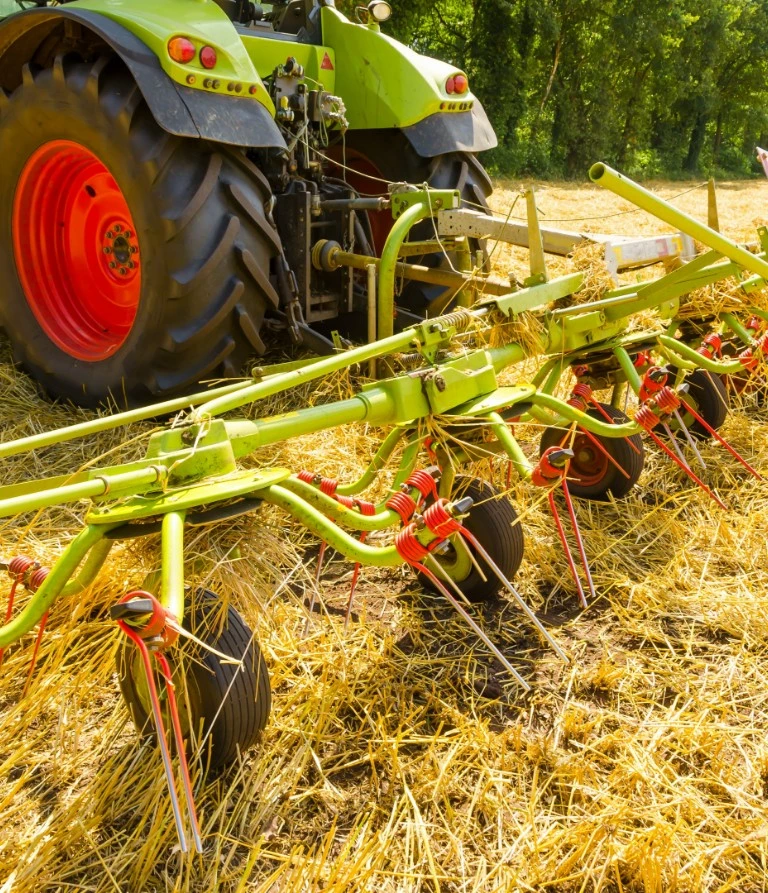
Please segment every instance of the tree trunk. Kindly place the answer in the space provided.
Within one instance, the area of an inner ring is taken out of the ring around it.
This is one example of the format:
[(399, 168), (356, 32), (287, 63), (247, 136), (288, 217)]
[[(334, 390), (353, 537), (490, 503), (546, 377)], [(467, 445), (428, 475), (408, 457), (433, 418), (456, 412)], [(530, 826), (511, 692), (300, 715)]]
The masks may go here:
[(683, 166), (685, 171), (692, 173), (698, 173), (699, 169), (699, 162), (704, 143), (706, 133), (706, 129), (709, 119), (708, 114), (702, 112), (698, 114), (691, 134), (687, 156)]

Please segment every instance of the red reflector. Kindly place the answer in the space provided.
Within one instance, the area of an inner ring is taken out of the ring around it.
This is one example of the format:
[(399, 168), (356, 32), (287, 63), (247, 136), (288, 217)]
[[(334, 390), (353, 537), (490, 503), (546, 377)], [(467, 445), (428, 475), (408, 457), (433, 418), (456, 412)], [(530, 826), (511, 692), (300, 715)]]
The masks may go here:
[(458, 74), (453, 77), (454, 85), (454, 90), (456, 94), (465, 94), (468, 90), (468, 80), (466, 76), (462, 74)]
[(211, 69), (214, 68), (217, 62), (217, 55), (215, 49), (209, 46), (204, 46), (200, 52), (200, 61), (203, 67), (207, 69)]
[(322, 60), (320, 67), (323, 70), (334, 70), (334, 66), (332, 61), (328, 53), (326, 52)]
[(445, 86), (446, 92), (449, 94), (453, 94), (455, 91), (455, 80), (453, 76), (447, 79)]
[(179, 63), (185, 64), (191, 61), (195, 57), (196, 51), (195, 46), (192, 41), (185, 37), (174, 37), (169, 42), (167, 47), (170, 58)]

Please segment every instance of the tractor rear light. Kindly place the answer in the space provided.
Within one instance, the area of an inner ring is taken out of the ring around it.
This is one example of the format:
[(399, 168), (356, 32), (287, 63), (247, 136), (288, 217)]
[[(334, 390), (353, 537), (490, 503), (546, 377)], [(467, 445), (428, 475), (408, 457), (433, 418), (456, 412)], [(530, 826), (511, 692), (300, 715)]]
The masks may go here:
[(446, 92), (449, 94), (455, 94), (455, 78), (456, 77), (452, 76), (447, 79), (445, 86)]
[(454, 87), (454, 92), (460, 95), (465, 94), (468, 90), (468, 80), (466, 76), (462, 74), (458, 74), (453, 77)]
[(192, 41), (185, 37), (174, 37), (169, 42), (167, 47), (170, 58), (174, 61), (183, 64), (190, 62), (196, 56), (196, 48)]
[(200, 61), (203, 67), (207, 69), (211, 69), (214, 68), (217, 62), (217, 54), (213, 47), (209, 46), (204, 46), (200, 51)]

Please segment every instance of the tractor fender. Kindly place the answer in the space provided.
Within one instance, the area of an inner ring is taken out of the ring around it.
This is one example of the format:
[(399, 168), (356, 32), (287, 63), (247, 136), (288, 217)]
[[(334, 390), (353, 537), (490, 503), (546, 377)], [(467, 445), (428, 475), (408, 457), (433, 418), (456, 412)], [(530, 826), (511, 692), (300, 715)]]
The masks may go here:
[(63, 45), (77, 43), (71, 26), (77, 24), (96, 41), (107, 45), (119, 56), (130, 71), (153, 116), (162, 129), (176, 136), (207, 140), (236, 146), (260, 148), (285, 148), (285, 142), (271, 114), (260, 102), (246, 98), (222, 96), (177, 84), (163, 70), (156, 56), (145, 43), (117, 22), (89, 10), (63, 6), (54, 8), (35, 8), (13, 15), (0, 24), (0, 87), (11, 91), (21, 83), (23, 65), (34, 60), (39, 52), (50, 51), (51, 38), (57, 28), (61, 28)]
[(429, 158), (452, 152), (462, 152), (475, 153), (496, 147), (498, 143), (497, 137), (481, 103), (475, 99), (471, 110), (459, 113), (435, 113), (408, 127), (402, 128), (402, 132), (418, 155), (425, 158)]

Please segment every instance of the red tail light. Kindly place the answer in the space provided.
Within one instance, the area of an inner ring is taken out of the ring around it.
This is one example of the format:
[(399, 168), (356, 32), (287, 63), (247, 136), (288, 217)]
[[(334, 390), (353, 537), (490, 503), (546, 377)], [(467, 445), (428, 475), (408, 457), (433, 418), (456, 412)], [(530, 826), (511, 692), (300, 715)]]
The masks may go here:
[(196, 55), (196, 49), (194, 44), (188, 38), (179, 36), (171, 39), (168, 44), (168, 53), (171, 59), (179, 63), (185, 64), (191, 61)]
[(446, 92), (449, 94), (455, 94), (455, 79), (453, 75), (447, 79), (445, 86)]
[(462, 74), (458, 74), (453, 77), (454, 87), (454, 93), (461, 95), (467, 92), (469, 87), (467, 77)]
[(213, 47), (205, 46), (200, 50), (200, 61), (204, 68), (209, 69), (213, 69), (217, 62), (217, 54)]

